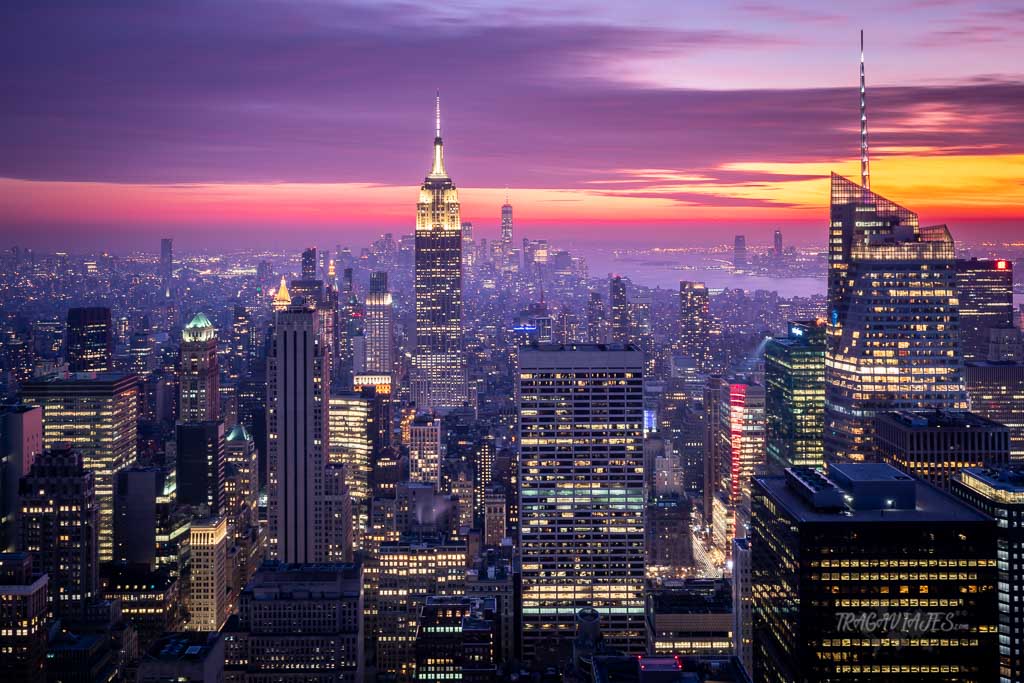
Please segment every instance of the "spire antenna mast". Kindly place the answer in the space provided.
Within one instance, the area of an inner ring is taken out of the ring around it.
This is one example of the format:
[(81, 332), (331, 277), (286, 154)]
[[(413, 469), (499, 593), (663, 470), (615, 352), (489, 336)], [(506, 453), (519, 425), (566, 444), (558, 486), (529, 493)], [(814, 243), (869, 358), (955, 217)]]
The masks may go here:
[(861, 49), (860, 56), (860, 148), (861, 182), (863, 189), (870, 190), (870, 180), (868, 134), (866, 107), (865, 59), (864, 52), (864, 33), (863, 28), (860, 33), (860, 45)]
[(435, 123), (436, 133), (435, 137), (440, 138), (441, 136), (441, 121), (440, 98), (439, 90), (436, 91), (435, 108)]

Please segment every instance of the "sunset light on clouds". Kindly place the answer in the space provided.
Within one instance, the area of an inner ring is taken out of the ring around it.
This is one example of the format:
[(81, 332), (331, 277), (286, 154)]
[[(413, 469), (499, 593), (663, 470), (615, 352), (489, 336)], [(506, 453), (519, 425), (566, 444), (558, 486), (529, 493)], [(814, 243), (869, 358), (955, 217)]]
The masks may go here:
[(149, 3), (136, 7), (81, 2), (64, 5), (5, 5), (0, 18), (4, 54), (19, 68), (3, 70), (8, 103), (0, 113), (0, 230), (25, 241), (74, 235), (84, 243), (116, 235), (133, 248), (170, 228), (216, 247), (238, 240), (273, 246), (281, 233), (353, 242), (381, 232), (408, 233), (417, 187), (430, 163), (432, 92), (443, 92), (447, 164), (460, 190), (463, 218), (492, 234), (507, 185), (521, 226), (598, 244), (621, 237), (622, 226), (632, 226), (637, 244), (713, 243), (722, 238), (707, 226), (743, 227), (759, 241), (780, 225), (800, 243), (824, 243), (829, 171), (857, 176), (857, 30), (865, 28), (873, 189), (919, 211), (925, 222), (944, 222), (975, 237), (1010, 237), (1024, 218), (1024, 12), (1008, 3), (880, 3), (821, 10), (818, 3), (653, 3), (639, 18), (617, 3), (587, 3), (588, 15), (535, 3), (456, 3), (443, 8), (355, 2)]

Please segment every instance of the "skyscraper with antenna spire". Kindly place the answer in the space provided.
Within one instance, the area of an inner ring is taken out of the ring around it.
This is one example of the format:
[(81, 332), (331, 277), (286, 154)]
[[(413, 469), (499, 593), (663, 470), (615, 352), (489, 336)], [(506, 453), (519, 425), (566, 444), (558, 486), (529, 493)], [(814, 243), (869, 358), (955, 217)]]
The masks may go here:
[(415, 302), (416, 344), (412, 360), (411, 379), (412, 398), (419, 410), (444, 410), (462, 406), (469, 401), (466, 360), (462, 347), (462, 317), (461, 226), (458, 193), (444, 166), (439, 92), (435, 101), (435, 136), (432, 168), (421, 186), (417, 207), (415, 241)]
[(501, 251), (504, 262), (504, 267), (512, 269), (514, 256), (513, 251), (513, 209), (510, 200), (508, 188), (506, 188), (505, 197), (505, 201), (501, 209)]
[(829, 243), (829, 307), (825, 367), (825, 459), (861, 461), (873, 455), (874, 416), (885, 411), (908, 410), (967, 409), (958, 334), (959, 329), (954, 244), (946, 225), (920, 227), (918, 215), (870, 190), (863, 41), (862, 32), (860, 72), (861, 158), (861, 181), (860, 185), (833, 173), (831, 180), (831, 201)]

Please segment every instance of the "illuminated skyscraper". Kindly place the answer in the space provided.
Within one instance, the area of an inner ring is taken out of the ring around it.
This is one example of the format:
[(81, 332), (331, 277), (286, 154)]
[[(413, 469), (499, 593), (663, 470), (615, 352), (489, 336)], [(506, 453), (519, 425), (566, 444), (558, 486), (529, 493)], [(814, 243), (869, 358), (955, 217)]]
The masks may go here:
[(250, 312), (245, 306), (235, 304), (232, 326), (231, 353), (231, 373), (233, 379), (237, 379), (248, 374), (252, 365), (258, 354), (259, 345), (256, 325)]
[(1013, 269), (1011, 261), (1003, 259), (975, 259), (960, 259), (956, 260), (957, 284), (960, 318), (960, 338), (962, 355), (965, 361), (982, 361), (988, 359), (990, 330), (1011, 328), (1013, 324)]
[(776, 262), (782, 261), (783, 257), (783, 236), (781, 230), (776, 229), (774, 232), (773, 257)]
[(272, 310), (277, 311), (286, 310), (291, 302), (291, 296), (287, 286), (285, 276), (282, 276), (278, 287), (272, 301)]
[[(604, 302), (600, 292), (590, 292), (590, 297), (587, 303), (587, 319), (588, 341), (597, 344), (605, 344), (608, 340), (608, 324)], [(568, 342), (575, 340), (565, 340)]]
[(319, 328), (320, 318), (315, 309), (297, 296), (288, 309), (276, 313), (272, 342), (268, 357), (267, 384), (268, 483), (268, 538), (271, 557), (286, 562), (321, 562), (326, 560), (327, 545), (324, 515), (324, 470), (327, 463), (328, 435), (328, 369), (327, 352)]
[(680, 281), (679, 306), (679, 328), (678, 351), (694, 361), (698, 370), (706, 373), (711, 367), (709, 293), (705, 284), (701, 282)]
[(423, 538), (410, 537), (383, 543), (380, 548), (377, 571), (379, 578), (379, 595), (374, 598), (378, 612), (376, 628), (377, 634), (377, 662), (378, 677), (401, 681), (412, 681), (415, 669), (415, 644), (419, 609), (429, 596), (452, 596), (464, 594), (466, 582), (466, 547), (464, 543), (428, 535)]
[(328, 457), (331, 464), (344, 466), (346, 483), (353, 503), (355, 542), (359, 544), (362, 531), (366, 529), (368, 522), (370, 494), (370, 483), (373, 467), (373, 436), (371, 432), (373, 425), (373, 396), (359, 393), (334, 394), (330, 397)]
[(1024, 471), (1018, 467), (1007, 468), (970, 468), (962, 470), (952, 481), (950, 490), (953, 495), (997, 520), (997, 547), (999, 634), (999, 683), (1015, 683), (1024, 679), (1024, 607), (1019, 598), (1024, 582), (1024, 527), (1018, 522), (1024, 515)]
[(135, 462), (137, 453), (137, 425), (140, 388), (137, 375), (117, 373), (98, 373), (85, 375), (72, 375), (67, 379), (56, 376), (36, 379), (23, 385), (23, 399), (27, 404), (41, 406), (43, 413), (43, 432), (44, 448), (51, 449), (69, 445), (80, 453), (85, 467), (95, 475), (95, 493), (99, 506), (99, 555), (101, 561), (111, 561), (113, 557), (113, 486), (116, 473)]
[(959, 321), (953, 241), (946, 226), (919, 227), (916, 215), (839, 176), (833, 174), (829, 294), (830, 314), (826, 361), (825, 457), (860, 460), (871, 454), (874, 415), (884, 410), (966, 409), (967, 405), (958, 340)]
[(997, 599), (997, 526), (992, 519), (930, 486), (884, 464), (830, 464), (828, 474), (809, 468), (788, 468), (784, 477), (755, 477), (750, 558), (753, 625), (753, 681), (848, 681), (890, 683), (901, 681), (996, 681), (998, 670), (999, 615)]
[(954, 243), (946, 225), (920, 227), (918, 215), (870, 191), (862, 35), (861, 56), (861, 185), (832, 174), (829, 243), (828, 324), (826, 358), (825, 459), (862, 460), (871, 455), (874, 417), (880, 411), (901, 410), (967, 409), (959, 341), (959, 319)]
[(508, 193), (506, 192), (505, 202), (501, 208), (501, 250), (504, 261), (503, 266), (507, 268), (514, 267), (512, 262), (514, 257), (513, 248), (513, 208), (510, 203)]
[(464, 276), (469, 276), (476, 263), (476, 245), (473, 234), (473, 226), (472, 222), (461, 222), (461, 228), (462, 250), (462, 261), (464, 268)]
[(70, 372), (100, 372), (112, 370), (113, 332), (110, 309), (104, 307), (70, 308), (67, 315), (67, 359)]
[(376, 272), (371, 275), (370, 289), (365, 299), (365, 373), (389, 374), (393, 371), (394, 363), (393, 299), (388, 289), (387, 272)]
[(615, 348), (590, 344), (529, 346), (520, 352), (518, 377), (521, 503), (519, 515), (522, 560), (523, 656), (527, 662), (549, 647), (565, 646), (574, 636), (575, 612), (588, 605), (600, 611), (604, 636), (611, 646), (633, 654), (645, 651), (644, 602), (644, 577), (645, 571), (643, 439), (643, 354), (630, 347)]
[(462, 406), (469, 400), (466, 361), (462, 348), (462, 309), (461, 230), (458, 193), (444, 166), (440, 119), (439, 96), (436, 105), (436, 129), (433, 164), (421, 187), (417, 209), (415, 247), (415, 307), (416, 345), (412, 360), (411, 379), (412, 397), (419, 410), (448, 409)]
[(82, 456), (73, 449), (49, 449), (35, 459), (30, 471), (20, 482), (19, 549), (32, 554), (35, 572), (49, 575), (50, 607), (59, 616), (81, 616), (90, 601), (99, 596), (98, 517), (94, 474), (84, 467)]
[(624, 344), (629, 343), (631, 326), (629, 305), (626, 288), (626, 284), (620, 276), (616, 275), (609, 279), (610, 328), (610, 342)]
[(765, 461), (765, 388), (749, 380), (736, 380), (729, 382), (723, 395), (719, 413), (719, 438), (717, 485), (724, 494), (726, 515), (723, 526), (714, 520), (722, 538), (717, 539), (719, 547), (731, 552), (732, 538), (742, 538), (747, 536), (746, 526), (749, 519), (750, 485), (756, 467)]
[(182, 331), (182, 341), (180, 351), (180, 367), (179, 384), (180, 400), (179, 407), (181, 422), (195, 422), (214, 421), (219, 419), (220, 406), (219, 391), (219, 365), (217, 347), (217, 333), (209, 319), (200, 311)]
[(789, 335), (770, 339), (764, 349), (766, 408), (766, 450), (769, 461), (785, 467), (797, 465), (819, 466), (823, 464), (823, 439), (825, 322), (802, 321), (789, 323)]
[(422, 414), (416, 416), (409, 428), (409, 475), (410, 481), (417, 482), (430, 483), (439, 489), (441, 484), (441, 461), (442, 455), (441, 432), (441, 420), (428, 414)]
[(318, 251), (316, 247), (309, 247), (302, 252), (301, 265), (302, 280), (318, 280)]
[(190, 618), (187, 629), (198, 631), (219, 631), (226, 621), (228, 608), (228, 527), (226, 517), (216, 517), (205, 520), (193, 522), (190, 533), (191, 559), (191, 584), (189, 606)]
[(173, 273), (173, 238), (161, 238), (161, 244), (160, 267), (160, 274), (165, 294), (170, 288), (172, 283)]

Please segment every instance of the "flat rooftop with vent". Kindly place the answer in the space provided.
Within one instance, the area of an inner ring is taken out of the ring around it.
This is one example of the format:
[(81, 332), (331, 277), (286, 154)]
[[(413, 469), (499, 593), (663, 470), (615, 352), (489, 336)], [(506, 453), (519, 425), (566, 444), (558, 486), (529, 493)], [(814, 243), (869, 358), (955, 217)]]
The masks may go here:
[(786, 468), (784, 477), (759, 477), (754, 479), (796, 519), (803, 522), (868, 522), (968, 521), (985, 520), (985, 516), (948, 494), (889, 465), (880, 463), (845, 463), (829, 465), (827, 472), (820, 468), (802, 467)]

